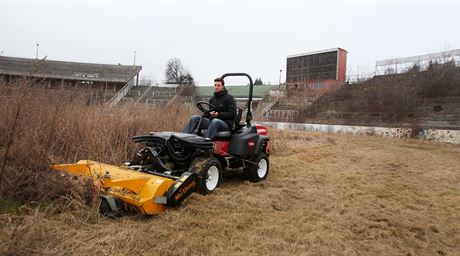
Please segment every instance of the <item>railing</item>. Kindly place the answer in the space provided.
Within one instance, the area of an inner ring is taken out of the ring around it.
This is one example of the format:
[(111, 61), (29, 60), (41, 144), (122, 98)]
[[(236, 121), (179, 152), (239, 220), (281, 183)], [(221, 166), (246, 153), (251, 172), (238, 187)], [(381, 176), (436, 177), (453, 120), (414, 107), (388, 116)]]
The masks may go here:
[(170, 99), (166, 105), (167, 106), (171, 105), (172, 104), (178, 100), (178, 97), (179, 99), (182, 93), (182, 90), (181, 90), (177, 92), (176, 93), (173, 97), (174, 98)]
[(144, 98), (150, 91), (152, 87), (148, 87), (144, 92), (136, 101), (134, 104), (137, 104), (141, 102)]
[(270, 103), (267, 106), (266, 105), (262, 111), (262, 116), (265, 117), (269, 117), (270, 115), (270, 111), (273, 106), (277, 103), (278, 103), (278, 100), (276, 100)]
[(131, 81), (133, 80), (135, 76), (134, 76), (129, 80), (128, 80), (124, 87), (111, 99), (108, 102), (109, 108), (113, 108), (115, 106), (126, 96), (129, 91), (134, 85), (135, 84)]

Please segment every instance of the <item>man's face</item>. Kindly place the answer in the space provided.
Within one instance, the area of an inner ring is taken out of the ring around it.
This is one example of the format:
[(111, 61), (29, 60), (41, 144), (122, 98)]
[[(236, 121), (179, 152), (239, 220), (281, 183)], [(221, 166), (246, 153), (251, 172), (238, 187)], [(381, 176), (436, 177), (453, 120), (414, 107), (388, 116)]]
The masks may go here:
[(215, 82), (214, 83), (214, 92), (217, 93), (221, 92), (223, 88), (223, 86), (221, 82), (219, 81)]

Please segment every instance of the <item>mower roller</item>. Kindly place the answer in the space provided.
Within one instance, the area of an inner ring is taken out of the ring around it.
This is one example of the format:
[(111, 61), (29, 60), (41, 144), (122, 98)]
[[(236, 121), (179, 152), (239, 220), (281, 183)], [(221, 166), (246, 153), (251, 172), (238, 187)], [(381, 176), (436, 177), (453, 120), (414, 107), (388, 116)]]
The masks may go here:
[[(228, 130), (219, 131), (212, 140), (202, 137), (205, 131), (200, 127), (201, 120), (193, 134), (177, 132), (152, 132), (148, 134), (133, 136), (133, 142), (145, 144), (134, 156), (132, 160), (119, 167), (89, 160), (81, 160), (73, 164), (61, 164), (53, 165), (52, 169), (65, 172), (77, 176), (90, 177), (97, 188), (101, 189), (101, 197), (100, 212), (104, 215), (111, 217), (119, 217), (126, 211), (133, 210), (146, 215), (154, 215), (162, 212), (169, 206), (176, 206), (180, 204), (194, 192), (205, 194), (213, 192), (218, 185), (222, 173), (231, 169), (237, 169), (242, 167), (246, 178), (252, 182), (258, 182), (264, 180), (268, 176), (270, 147), (268, 133), (266, 127), (252, 123), (252, 105), (253, 83), (252, 78), (246, 73), (226, 73), (221, 78), (232, 76), (246, 76), (249, 80), (249, 95), (247, 105), (246, 122), (241, 122), (242, 110), (238, 108), (235, 120), (235, 125)], [(206, 102), (198, 102), (197, 107), (203, 112), (202, 117), (209, 116), (210, 112), (214, 110), (214, 106)]]

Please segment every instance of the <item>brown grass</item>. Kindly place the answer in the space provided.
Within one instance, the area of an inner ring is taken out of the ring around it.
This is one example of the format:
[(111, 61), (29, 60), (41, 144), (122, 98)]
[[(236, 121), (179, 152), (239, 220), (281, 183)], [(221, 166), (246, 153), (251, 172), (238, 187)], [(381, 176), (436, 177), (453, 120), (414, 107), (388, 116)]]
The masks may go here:
[[(26, 202), (41, 199), (37, 205), (14, 203), (18, 201), (3, 200), (0, 215), (0, 253), (7, 255), (55, 254), (62, 255), (325, 255), (458, 255), (460, 251), (460, 193), (459, 146), (413, 141), (307, 132), (270, 130), (272, 141), (271, 172), (268, 179), (261, 183), (249, 183), (237, 172), (226, 174), (219, 188), (210, 196), (192, 195), (184, 205), (153, 217), (130, 215), (114, 221), (100, 217), (95, 209), (69, 191), (86, 186), (84, 181), (68, 181), (66, 187), (72, 188), (52, 194), (60, 201), (51, 203), (46, 200), (44, 191), (54, 189), (50, 185), (35, 189), (36, 196), (26, 194), (18, 198)], [(31, 173), (28, 169), (45, 174), (48, 163), (61, 161), (66, 162), (87, 158), (112, 163), (121, 163), (130, 157), (132, 147), (129, 136), (157, 129), (179, 130), (190, 113), (181, 114), (179, 106), (172, 110), (148, 110), (131, 106), (122, 107), (109, 114), (103, 107), (76, 103), (43, 101), (38, 97), (27, 103), (20, 115), (7, 163), (9, 168), (4, 177), (14, 181), (13, 177)], [(2, 117), (1, 144), (3, 151), (14, 111), (13, 103), (2, 105)], [(19, 199), (12, 194), (4, 192), (1, 198)], [(47, 179), (42, 179), (29, 186), (39, 186)], [(56, 176), (50, 183), (60, 183)]]

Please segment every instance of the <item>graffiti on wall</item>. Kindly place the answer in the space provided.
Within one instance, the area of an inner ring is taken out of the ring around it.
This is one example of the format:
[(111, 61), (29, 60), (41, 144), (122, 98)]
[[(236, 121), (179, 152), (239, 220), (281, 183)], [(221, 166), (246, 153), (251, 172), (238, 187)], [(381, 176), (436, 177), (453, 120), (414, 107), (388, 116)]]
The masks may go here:
[(261, 122), (261, 124), (278, 129), (285, 129), (298, 130), (311, 131), (335, 133), (362, 135), (371, 135), (395, 138), (413, 138), (450, 143), (456, 144), (460, 144), (460, 131), (456, 130), (447, 130), (425, 129), (412, 130), (411, 128), (396, 128), (378, 127), (358, 126), (336, 125), (310, 124), (278, 122)]

